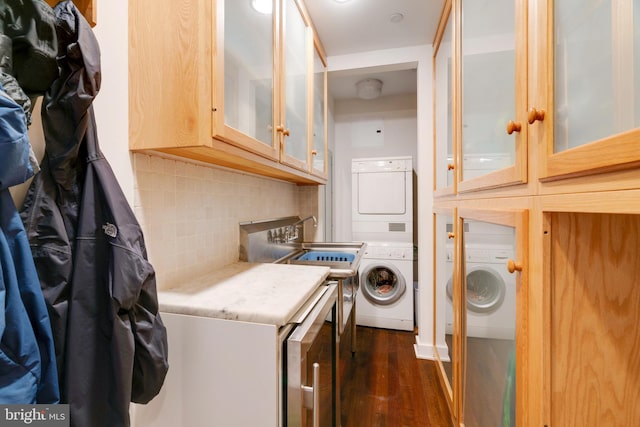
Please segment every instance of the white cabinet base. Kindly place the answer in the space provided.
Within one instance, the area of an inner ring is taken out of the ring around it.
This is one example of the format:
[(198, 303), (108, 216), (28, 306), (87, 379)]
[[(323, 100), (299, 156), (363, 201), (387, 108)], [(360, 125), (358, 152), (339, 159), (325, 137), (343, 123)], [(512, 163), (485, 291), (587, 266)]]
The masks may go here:
[(135, 405), (132, 409), (132, 426), (137, 427), (174, 427), (179, 426), (200, 427), (223, 426), (227, 427), (266, 426), (279, 426), (281, 355), (281, 347), (278, 329), (272, 325), (250, 323), (167, 313), (161, 313), (168, 333), (170, 368), (161, 392), (148, 405)]

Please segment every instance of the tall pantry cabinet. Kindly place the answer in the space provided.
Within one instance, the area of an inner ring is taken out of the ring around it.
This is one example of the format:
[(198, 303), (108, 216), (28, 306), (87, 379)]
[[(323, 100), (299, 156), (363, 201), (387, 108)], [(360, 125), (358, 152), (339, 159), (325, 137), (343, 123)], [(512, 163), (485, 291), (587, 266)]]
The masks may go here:
[[(448, 393), (453, 425), (476, 426), (501, 425), (562, 427), (596, 425), (619, 426), (636, 425), (640, 419), (640, 355), (640, 108), (640, 1), (636, 0), (500, 0), (481, 4), (470, 0), (447, 0), (444, 7), (434, 46), (434, 262), (434, 334), (443, 388)], [(485, 314), (479, 313), (478, 302), (493, 295), (479, 289), (474, 272), (476, 263), (487, 263), (512, 288), (502, 292), (502, 319), (488, 338), (475, 330)]]

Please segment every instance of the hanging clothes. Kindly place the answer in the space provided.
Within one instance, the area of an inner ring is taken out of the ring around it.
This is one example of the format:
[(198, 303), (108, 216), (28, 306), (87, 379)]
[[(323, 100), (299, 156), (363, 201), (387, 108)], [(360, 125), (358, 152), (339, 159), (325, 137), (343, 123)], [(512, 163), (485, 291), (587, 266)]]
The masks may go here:
[(4, 90), (0, 83), (0, 295), (0, 403), (7, 404), (58, 403), (59, 393), (52, 334), (47, 310), (24, 228), (8, 188), (24, 182), (34, 174), (30, 156), (30, 148), (24, 111)]
[(57, 46), (57, 40), (54, 24), (55, 18), (52, 8), (42, 0), (1, 0), (0, 5), (0, 20), (2, 24), (2, 32), (12, 40), (12, 69), (10, 73), (16, 78), (24, 92), (31, 97), (43, 94), (58, 76), (58, 70), (56, 62)]
[(107, 161), (99, 149), (92, 103), (100, 87), (100, 54), (97, 41), (89, 25), (71, 1), (63, 1), (54, 8), (59, 47), (58, 56), (60, 74), (43, 98), (42, 119), (46, 145), (40, 173), (36, 176), (27, 193), (21, 215), (26, 227), (42, 288), (51, 314), (61, 387), (61, 401), (70, 403), (70, 424), (75, 427), (116, 427), (129, 425), (129, 402), (146, 403), (159, 392), (168, 369), (166, 330), (159, 315), (154, 270), (148, 261), (141, 229)]

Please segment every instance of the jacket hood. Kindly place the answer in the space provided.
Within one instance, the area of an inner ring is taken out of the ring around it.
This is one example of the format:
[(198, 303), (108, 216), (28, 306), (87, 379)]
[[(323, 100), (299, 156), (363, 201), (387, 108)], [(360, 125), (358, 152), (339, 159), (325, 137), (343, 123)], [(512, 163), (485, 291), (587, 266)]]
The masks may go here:
[(59, 44), (58, 51), (58, 65), (60, 74), (43, 97), (42, 115), (48, 119), (43, 121), (43, 129), (46, 140), (46, 152), (54, 179), (59, 185), (68, 190), (74, 185), (72, 176), (76, 174), (76, 159), (94, 155), (98, 148), (92, 145), (86, 147), (87, 153), (79, 153), (84, 138), (87, 132), (90, 115), (88, 111), (98, 93), (101, 81), (100, 54), (98, 42), (89, 25), (71, 1), (64, 1), (55, 6), (57, 40)]

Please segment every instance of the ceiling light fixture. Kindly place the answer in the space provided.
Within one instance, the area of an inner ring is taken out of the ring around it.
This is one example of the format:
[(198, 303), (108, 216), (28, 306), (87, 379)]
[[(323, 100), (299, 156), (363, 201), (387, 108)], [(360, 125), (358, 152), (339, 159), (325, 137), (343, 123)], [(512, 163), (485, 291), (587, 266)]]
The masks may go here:
[(357, 82), (356, 85), (356, 93), (359, 98), (368, 100), (377, 98), (380, 96), (383, 83), (381, 80), (372, 78), (367, 78)]
[(251, 7), (258, 12), (266, 15), (267, 14), (272, 14), (273, 2), (272, 0), (250, 0)]

